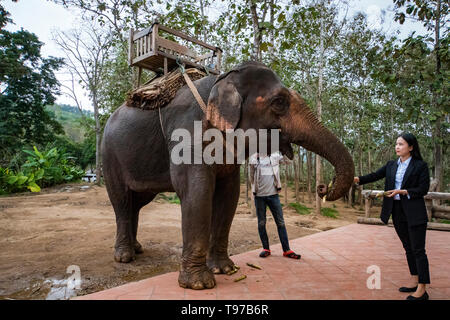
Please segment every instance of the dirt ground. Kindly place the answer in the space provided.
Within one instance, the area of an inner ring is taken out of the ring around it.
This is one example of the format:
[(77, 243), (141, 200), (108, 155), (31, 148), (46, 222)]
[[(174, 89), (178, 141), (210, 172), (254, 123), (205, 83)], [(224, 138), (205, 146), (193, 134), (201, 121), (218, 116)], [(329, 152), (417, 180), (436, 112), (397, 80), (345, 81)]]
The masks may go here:
[[(141, 210), (138, 233), (138, 239), (144, 248), (144, 253), (138, 255), (136, 260), (127, 264), (114, 262), (113, 255), (116, 227), (114, 213), (105, 188), (86, 183), (62, 185), (42, 190), (39, 194), (22, 194), (0, 198), (0, 299), (64, 299), (74, 295), (83, 295), (91, 293), (160, 274), (179, 270), (179, 263), (182, 249), (181, 218), (180, 205), (169, 201), (160, 195), (148, 205)], [(360, 207), (352, 208), (341, 200), (323, 204), (324, 207), (335, 207), (339, 214), (336, 219), (314, 214), (301, 215), (288, 205), (283, 207), (289, 238), (293, 239), (353, 223), (364, 213)], [(230, 233), (229, 254), (234, 255), (261, 247), (257, 229), (257, 220), (246, 203), (245, 192), (245, 185), (242, 185), (239, 203)], [(66, 272), (67, 268), (73, 265), (79, 266), (82, 280), (81, 289), (68, 292), (66, 284), (70, 274)], [(271, 245), (279, 242), (276, 226), (268, 209), (267, 229)], [(295, 201), (294, 192), (289, 188), (288, 198), (290, 203)], [(311, 209), (315, 205), (307, 201), (308, 197), (304, 195), (306, 202), (301, 202)], [(284, 204), (284, 191), (279, 195)]]

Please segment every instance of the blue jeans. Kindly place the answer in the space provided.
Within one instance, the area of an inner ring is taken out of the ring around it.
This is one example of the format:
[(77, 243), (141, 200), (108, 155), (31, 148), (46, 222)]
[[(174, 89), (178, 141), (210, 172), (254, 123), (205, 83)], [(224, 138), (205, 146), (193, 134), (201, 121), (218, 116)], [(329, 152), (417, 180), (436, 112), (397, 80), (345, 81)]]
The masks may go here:
[(284, 222), (283, 213), (281, 205), (278, 194), (267, 196), (255, 196), (255, 205), (258, 221), (258, 230), (261, 241), (264, 249), (269, 250), (269, 242), (266, 230), (266, 204), (272, 213), (274, 219), (277, 226), (278, 233), (282, 247), (284, 252), (289, 251), (290, 249), (288, 241), (288, 237), (286, 227)]

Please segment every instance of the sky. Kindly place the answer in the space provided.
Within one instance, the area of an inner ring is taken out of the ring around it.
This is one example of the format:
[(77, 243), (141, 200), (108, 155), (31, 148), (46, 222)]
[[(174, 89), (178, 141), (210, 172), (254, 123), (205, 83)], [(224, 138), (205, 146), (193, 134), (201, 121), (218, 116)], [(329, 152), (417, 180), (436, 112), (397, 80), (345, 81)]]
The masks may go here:
[[(6, 29), (13, 31), (23, 28), (36, 34), (40, 41), (44, 43), (41, 52), (44, 57), (50, 56), (63, 57), (63, 54), (52, 39), (52, 31), (57, 30), (65, 31), (76, 27), (77, 23), (77, 10), (65, 8), (52, 2), (45, 0), (20, 0), (16, 3), (9, 0), (2, 1), (2, 3), (6, 10), (11, 13), (11, 17), (15, 25), (9, 24)], [(407, 37), (413, 30), (419, 33), (425, 32), (420, 23), (414, 23), (406, 21), (404, 25), (400, 25), (393, 21), (392, 5), (392, 0), (350, 0), (350, 5), (348, 16), (353, 16), (356, 12), (361, 11), (367, 14), (369, 25), (373, 28), (382, 29), (388, 33), (392, 34), (399, 30), (399, 38)], [(81, 101), (84, 109), (93, 110), (87, 94), (81, 87), (77, 86), (77, 95)], [(63, 85), (71, 85), (70, 76), (65, 70), (61, 69), (55, 72), (58, 79)], [(57, 103), (75, 105), (75, 103), (64, 93), (67, 89), (61, 88), (63, 94), (57, 97)], [(381, 19), (383, 10), (385, 13), (385, 19)]]

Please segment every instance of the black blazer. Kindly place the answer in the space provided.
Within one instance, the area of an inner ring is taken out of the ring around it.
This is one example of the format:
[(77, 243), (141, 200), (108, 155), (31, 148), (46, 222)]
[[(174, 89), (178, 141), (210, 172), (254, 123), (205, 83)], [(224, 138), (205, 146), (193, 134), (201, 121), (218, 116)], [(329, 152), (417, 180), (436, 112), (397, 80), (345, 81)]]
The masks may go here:
[[(425, 205), (424, 196), (428, 193), (430, 182), (428, 166), (424, 161), (412, 158), (407, 168), (403, 178), (402, 184), (400, 189), (407, 189), (410, 199), (405, 195), (400, 195), (401, 203), (409, 225), (413, 226), (422, 224), (427, 222), (428, 218)], [(385, 178), (385, 191), (391, 190), (395, 189), (395, 177), (398, 165), (396, 160), (390, 160), (383, 167), (376, 171), (367, 175), (359, 177), (360, 181), (360, 185), (376, 181)], [(380, 219), (387, 224), (392, 211), (394, 198), (384, 197)]]

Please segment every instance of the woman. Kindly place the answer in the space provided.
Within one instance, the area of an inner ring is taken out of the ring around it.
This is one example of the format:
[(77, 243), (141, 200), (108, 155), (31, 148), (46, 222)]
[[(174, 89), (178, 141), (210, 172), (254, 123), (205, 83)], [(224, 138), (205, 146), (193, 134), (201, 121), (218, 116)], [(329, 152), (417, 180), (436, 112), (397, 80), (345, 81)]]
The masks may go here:
[(410, 272), (416, 285), (412, 287), (400, 287), (399, 292), (415, 292), (406, 298), (410, 300), (429, 300), (425, 285), (430, 283), (429, 266), (425, 248), (425, 241), (428, 218), (425, 205), (424, 197), (428, 192), (430, 183), (428, 165), (422, 158), (416, 137), (410, 133), (403, 133), (397, 138), (395, 149), (398, 159), (389, 161), (377, 171), (364, 176), (354, 177), (354, 182), (360, 185), (376, 181), (385, 178), (385, 194), (380, 218), (387, 225), (391, 212), (394, 226), (406, 252), (406, 256)]

